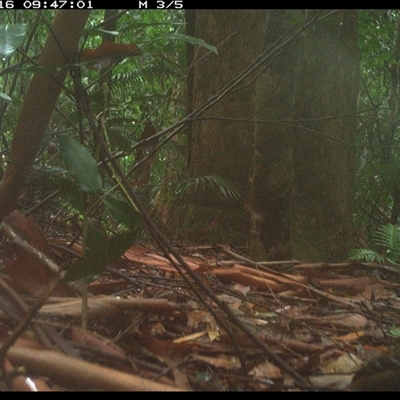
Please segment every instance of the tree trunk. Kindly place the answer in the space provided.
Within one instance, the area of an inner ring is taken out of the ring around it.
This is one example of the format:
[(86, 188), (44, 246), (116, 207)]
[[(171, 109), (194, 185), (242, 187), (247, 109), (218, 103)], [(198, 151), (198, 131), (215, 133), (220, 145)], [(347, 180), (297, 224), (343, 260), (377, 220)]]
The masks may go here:
[(345, 10), (321, 20), (308, 29), (305, 35), (295, 100), (295, 119), (305, 121), (299, 123), (293, 137), (293, 161), (294, 183), (290, 204), (290, 241), (292, 256), (310, 261), (340, 261), (346, 258), (348, 252), (352, 245), (352, 205), (354, 185), (354, 145), (357, 126), (355, 116), (345, 116), (357, 111), (359, 72), (359, 64), (357, 40), (357, 12), (350, 10)]
[[(359, 60), (357, 48), (357, 20), (355, 11), (342, 11), (325, 18), (321, 18), (285, 47), (257, 83), (257, 104), (259, 108), (256, 118), (267, 122), (256, 126), (255, 137), (252, 212), (252, 228), (250, 245), (251, 257), (256, 260), (265, 259), (287, 259), (291, 257), (311, 261), (337, 261), (345, 259), (352, 244), (352, 204), (354, 185), (354, 145), (357, 126), (355, 116), (345, 117), (357, 110)], [(305, 10), (269, 10), (267, 20), (266, 47), (285, 33), (295, 22), (305, 18)]]
[[(290, 194), (293, 178), (291, 136), (293, 129), (278, 122), (292, 119), (294, 112), (294, 102), (293, 95), (297, 81), (299, 52), (299, 39), (295, 38), (282, 49), (278, 56), (269, 62), (265, 71), (257, 81), (256, 85), (257, 101), (257, 112), (254, 119), (264, 122), (256, 125), (254, 141), (252, 188), (251, 223), (250, 253), (252, 260), (259, 261), (268, 259), (285, 259), (289, 256), (288, 252), (289, 234), (289, 214)], [(286, 10), (269, 10), (267, 16), (266, 35), (263, 48), (267, 49), (276, 41), (292, 26), (294, 17), (299, 17), (300, 11)]]
[[(250, 247), (253, 259), (279, 259), (291, 257), (312, 261), (335, 261), (344, 259), (352, 245), (352, 201), (354, 185), (354, 142), (357, 124), (354, 116), (345, 117), (356, 111), (358, 91), (357, 15), (355, 11), (340, 11), (319, 19), (267, 60), (264, 73), (228, 95), (204, 116), (216, 116), (225, 120), (205, 119), (192, 125), (190, 176), (220, 175), (241, 185), (244, 194), (240, 206), (209, 191), (197, 191), (192, 198), (197, 211), (190, 220), (203, 223), (193, 227), (197, 232), (201, 228), (205, 240), (245, 244), (249, 238), (247, 209), (252, 208)], [(198, 50), (194, 56), (191, 97), (194, 108), (208, 99), (245, 68), (259, 54), (266, 22), (264, 49), (268, 48), (297, 22), (304, 20), (307, 11), (301, 10), (238, 11), (228, 10), (198, 10), (188, 15), (194, 26), (193, 35), (219, 47), (219, 55), (206, 55), (206, 49)], [(249, 116), (263, 123), (237, 122), (231, 118), (246, 120)]]
[[(255, 111), (255, 83), (248, 79), (237, 90), (230, 92), (202, 117), (217, 117), (224, 120), (206, 119), (193, 123), (191, 127), (189, 149), (190, 149), (189, 170), (191, 178), (213, 175), (222, 177), (233, 182), (239, 187), (241, 194), (240, 201), (224, 197), (217, 191), (199, 189), (190, 196), (192, 210), (191, 221), (195, 221), (198, 226), (191, 226), (192, 232), (197, 231), (197, 237), (189, 236), (192, 240), (242, 243), (248, 241), (249, 229), (249, 178), (252, 168), (252, 139), (254, 124), (246, 121)], [(192, 35), (202, 39), (207, 43), (217, 46), (218, 55), (203, 48), (195, 48), (188, 83), (193, 85), (189, 89), (189, 99), (193, 108), (198, 107), (244, 70), (260, 53), (262, 32), (264, 28), (265, 10), (194, 10), (188, 14)]]

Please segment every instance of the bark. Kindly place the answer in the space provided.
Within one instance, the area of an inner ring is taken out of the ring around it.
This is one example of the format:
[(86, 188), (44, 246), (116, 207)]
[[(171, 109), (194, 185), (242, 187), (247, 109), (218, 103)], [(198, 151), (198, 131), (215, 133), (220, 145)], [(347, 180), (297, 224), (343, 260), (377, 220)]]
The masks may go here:
[(78, 43), (90, 12), (86, 10), (66, 10), (57, 12), (50, 32), (45, 42), (39, 62), (39, 66), (53, 68), (54, 75), (35, 74), (31, 81), (24, 99), (18, 122), (15, 128), (7, 167), (0, 185), (0, 221), (14, 209), (38, 150), (47, 126), (49, 122), (61, 90), (61, 86), (68, 72), (67, 68), (62, 68), (57, 72), (57, 68), (73, 61), (78, 47)]
[(294, 183), (290, 205), (290, 243), (293, 257), (312, 261), (340, 261), (346, 258), (352, 244), (352, 205), (354, 185), (354, 147), (357, 125), (355, 116), (345, 116), (356, 112), (357, 107), (359, 76), (359, 68), (357, 26), (357, 13), (353, 10), (344, 10), (313, 25), (305, 35), (299, 74), (299, 82), (296, 93), (296, 105), (295, 118), (306, 121), (299, 123), (293, 137), (293, 159)]
[[(355, 11), (341, 11), (313, 24), (294, 41), (284, 48), (257, 83), (257, 103), (259, 111), (256, 117), (269, 123), (256, 126), (255, 137), (252, 210), (251, 255), (253, 259), (287, 259), (291, 257), (311, 261), (343, 261), (352, 245), (352, 204), (354, 185), (354, 143), (357, 126), (355, 116), (346, 117), (357, 110), (359, 67), (357, 43), (357, 20)], [(271, 10), (268, 14), (268, 22), (266, 32), (266, 46), (284, 34), (296, 20), (301, 20), (305, 15), (305, 10)]]
[[(284, 47), (278, 56), (267, 65), (265, 71), (258, 80), (256, 84), (256, 97), (257, 111), (254, 119), (266, 122), (256, 125), (254, 140), (252, 191), (251, 227), (250, 253), (253, 260), (259, 261), (267, 259), (285, 259), (289, 256), (288, 252), (289, 232), (289, 211), (291, 187), (293, 183), (291, 136), (293, 129), (278, 122), (293, 119), (294, 111), (294, 100), (293, 95), (296, 89), (299, 58), (299, 38), (296, 39)], [(293, 18), (297, 16), (302, 12), (290, 10), (269, 10), (267, 19), (266, 34), (264, 45), (266, 50), (291, 27)], [(274, 123), (269, 121), (279, 121)]]
[[(230, 93), (203, 116), (223, 118), (223, 120), (205, 119), (195, 123), (191, 126), (189, 147), (190, 151), (189, 168), (191, 178), (212, 175), (217, 175), (234, 182), (241, 191), (240, 201), (225, 198), (215, 190), (198, 190), (190, 195), (193, 207), (192, 221), (196, 221), (199, 225), (191, 227), (199, 233), (196, 240), (219, 241), (238, 243), (248, 240), (249, 230), (249, 196), (250, 190), (249, 179), (252, 168), (252, 139), (254, 124), (246, 121), (255, 111), (255, 89), (254, 82), (247, 79), (240, 88)], [(218, 48), (218, 55), (201, 48), (196, 48), (193, 55), (192, 68), (189, 72), (189, 85), (192, 81), (189, 99), (193, 108), (198, 107), (244, 70), (259, 55), (265, 16), (265, 10), (196, 10), (195, 14), (187, 13), (192, 26), (193, 35)]]

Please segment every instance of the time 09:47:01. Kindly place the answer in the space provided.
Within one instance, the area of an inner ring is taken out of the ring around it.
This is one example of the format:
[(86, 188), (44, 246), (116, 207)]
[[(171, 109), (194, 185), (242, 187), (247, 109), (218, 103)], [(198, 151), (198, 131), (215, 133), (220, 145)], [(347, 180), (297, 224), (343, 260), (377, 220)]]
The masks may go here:
[[(29, 1), (31, 0), (27, 0), (22, 2), (22, 9), (43, 9), (47, 8), (60, 9), (67, 5), (68, 8), (87, 9), (91, 9), (93, 8), (91, 0), (85, 0), (87, 1), (80, 0), (70, 1), (65, 0), (49, 1), (35, 0)], [(15, 5), (14, 0), (10, 0), (2, 1), (0, 0), (0, 9), (14, 9)], [(20, 0), (18, 3), (20, 4)]]

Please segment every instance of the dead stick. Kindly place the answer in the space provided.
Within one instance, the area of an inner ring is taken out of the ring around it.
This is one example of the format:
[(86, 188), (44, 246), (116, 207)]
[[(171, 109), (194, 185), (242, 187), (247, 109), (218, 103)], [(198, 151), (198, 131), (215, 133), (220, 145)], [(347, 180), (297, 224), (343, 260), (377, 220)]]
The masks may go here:
[(27, 369), (28, 373), (49, 377), (69, 387), (83, 387), (86, 389), (130, 391), (178, 391), (178, 388), (168, 385), (156, 382), (126, 373), (81, 360), (53, 351), (32, 349), (18, 346), (13, 346), (8, 350), (7, 358), (15, 365), (22, 365)]

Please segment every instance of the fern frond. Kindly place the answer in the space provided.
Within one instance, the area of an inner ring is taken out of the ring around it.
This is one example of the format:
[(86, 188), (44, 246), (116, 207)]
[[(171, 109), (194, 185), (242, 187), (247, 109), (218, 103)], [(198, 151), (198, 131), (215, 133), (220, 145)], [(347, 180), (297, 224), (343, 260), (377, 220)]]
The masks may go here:
[(348, 259), (349, 260), (372, 262), (377, 262), (383, 264), (388, 262), (397, 266), (400, 259), (400, 226), (389, 224), (381, 226), (371, 234), (371, 245), (373, 249), (354, 249), (349, 252)]
[(177, 188), (177, 192), (181, 194), (185, 191), (187, 191), (190, 187), (194, 187), (195, 192), (200, 188), (202, 188), (204, 192), (206, 189), (210, 189), (213, 191), (219, 191), (225, 198), (229, 198), (238, 199), (240, 195), (239, 191), (236, 185), (231, 181), (219, 176), (210, 175), (206, 176), (202, 176), (198, 177), (190, 178), (180, 183)]
[(381, 264), (384, 264), (385, 260), (380, 254), (373, 250), (369, 249), (357, 248), (359, 249), (353, 249), (350, 251), (347, 259), (350, 261), (356, 261), (373, 262), (377, 262)]
[(400, 255), (400, 227), (392, 224), (386, 224), (388, 225), (383, 225), (378, 228), (371, 236), (372, 243), (374, 247), (379, 247), (385, 250), (386, 252), (391, 254), (391, 258), (398, 258)]
[(140, 87), (144, 85), (150, 85), (156, 83), (162, 84), (164, 82), (168, 79), (176, 75), (176, 71), (169, 65), (161, 60), (153, 61), (153, 62), (147, 65), (142, 66), (138, 65), (133, 71), (115, 74), (112, 79), (111, 90), (116, 92), (115, 94), (134, 92)]

